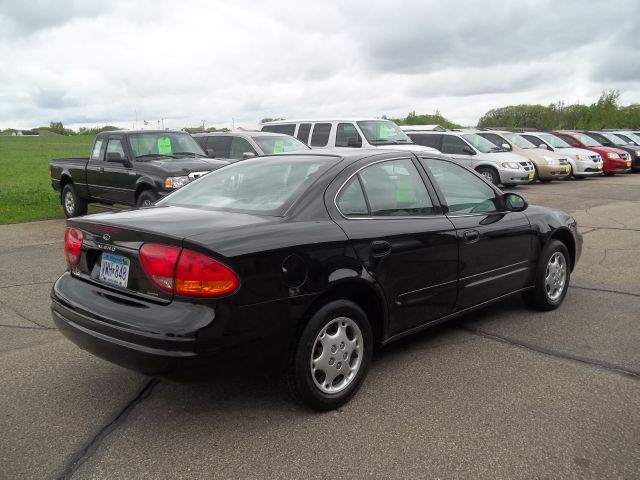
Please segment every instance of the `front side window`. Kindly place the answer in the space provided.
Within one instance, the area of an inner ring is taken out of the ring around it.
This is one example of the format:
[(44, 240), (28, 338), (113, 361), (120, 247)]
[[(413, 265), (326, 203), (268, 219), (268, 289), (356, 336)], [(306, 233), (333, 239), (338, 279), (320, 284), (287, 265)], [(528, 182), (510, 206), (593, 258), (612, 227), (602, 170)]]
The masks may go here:
[(256, 153), (250, 144), (246, 139), (239, 137), (232, 137), (229, 159), (242, 160), (244, 153)]
[(483, 153), (491, 153), (496, 152), (503, 151), (502, 147), (495, 144), (483, 137), (474, 133), (460, 135), (461, 137), (471, 144), (475, 148), (479, 151)]
[(367, 121), (360, 121), (356, 122), (362, 131), (368, 142), (372, 145), (407, 144), (411, 144), (412, 142), (406, 134), (393, 122), (386, 120), (371, 120)]
[(261, 136), (251, 136), (252, 140), (256, 143), (265, 155), (275, 154), (279, 153), (299, 151), (309, 150), (309, 147), (300, 141), (293, 137), (287, 136), (268, 136), (265, 135)]
[(450, 135), (444, 135), (441, 152), (445, 154), (460, 155), (470, 155), (469, 151), (465, 151), (469, 149), (467, 144), (461, 139), (456, 136)]
[(503, 146), (505, 145), (509, 145), (507, 141), (503, 138), (498, 135), (490, 133), (483, 133), (479, 135), (501, 148), (507, 148)]
[(601, 135), (607, 139), (612, 143), (617, 146), (623, 146), (629, 143), (629, 142), (624, 141), (621, 137), (615, 134), (609, 133), (602, 133)]
[(454, 214), (467, 214), (497, 211), (499, 207), (498, 199), (494, 190), (474, 174), (463, 167), (452, 162), (432, 158), (426, 159), (420, 159), (430, 171), (444, 196), (448, 207), (449, 213)]
[(554, 148), (571, 148), (571, 145), (561, 138), (555, 135), (549, 134), (539, 134), (538, 137), (541, 140)]
[(524, 138), (536, 146), (544, 145), (543, 146), (542, 148), (546, 148), (547, 145), (549, 145), (548, 143), (542, 140), (542, 139), (535, 136), (529, 135), (522, 135), (523, 139)]
[(580, 133), (576, 133), (575, 136), (582, 144), (586, 146), (597, 147), (601, 147), (602, 145), (597, 141), (593, 138), (585, 134)]
[(317, 156), (294, 155), (282, 156), (264, 157), (237, 162), (208, 174), (174, 192), (157, 203), (159, 205), (171, 205), (212, 210), (228, 210), (271, 215), (281, 215), (288, 205), (296, 199), (301, 197), (311, 184), (332, 165), (339, 161), (339, 157), (327, 156)]
[(109, 139), (107, 145), (106, 154), (107, 152), (107, 159), (110, 153), (116, 153), (120, 155), (120, 158), (124, 158), (126, 157), (122, 143), (121, 139)]
[(419, 216), (430, 215), (434, 213), (433, 204), (424, 183), (412, 161), (408, 159), (399, 159), (373, 164), (361, 170), (358, 174), (362, 183), (368, 203), (370, 216)]
[(503, 136), (513, 144), (521, 148), (526, 149), (533, 149), (538, 147), (530, 142), (519, 134), (509, 133), (504, 133)]
[(213, 136), (207, 136), (206, 148), (213, 151), (213, 157), (220, 158), (230, 158), (230, 150), (232, 137), (227, 135), (217, 135)]
[(100, 154), (102, 147), (103, 143), (103, 139), (97, 139), (95, 142), (91, 155), (91, 160), (100, 160)]
[(360, 148), (362, 145), (362, 141), (361, 137), (356, 128), (352, 123), (339, 123), (337, 127), (336, 134), (335, 147), (351, 147)]
[(440, 143), (443, 135), (441, 134), (414, 133), (409, 133), (408, 135), (415, 144), (433, 148), (439, 150), (441, 147)]
[(313, 148), (313, 146), (319, 147), (326, 146), (328, 142), (331, 129), (331, 123), (316, 123), (314, 126), (310, 144)]

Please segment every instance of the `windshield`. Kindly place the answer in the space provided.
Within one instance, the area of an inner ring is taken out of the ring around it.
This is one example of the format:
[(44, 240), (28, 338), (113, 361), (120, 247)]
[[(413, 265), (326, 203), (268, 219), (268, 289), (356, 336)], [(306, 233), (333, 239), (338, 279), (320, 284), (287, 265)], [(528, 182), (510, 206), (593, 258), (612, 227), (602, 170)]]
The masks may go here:
[(525, 149), (529, 149), (538, 148), (537, 146), (527, 140), (523, 137), (517, 134), (511, 133), (503, 133), (502, 135), (506, 138), (513, 144), (521, 148)]
[(537, 136), (545, 142), (555, 148), (572, 148), (567, 142), (562, 139), (551, 134), (538, 134)]
[(286, 152), (289, 152), (305, 150), (309, 150), (310, 148), (302, 142), (293, 137), (287, 136), (265, 136), (253, 136), (251, 137), (262, 150), (264, 155), (268, 155)]
[(177, 158), (181, 156), (206, 156), (200, 147), (193, 138), (188, 133), (166, 132), (157, 132), (155, 133), (141, 133), (131, 134), (129, 137), (130, 144), (136, 158), (144, 157), (163, 156)]
[(574, 133), (573, 135), (583, 144), (586, 146), (599, 147), (603, 146), (601, 144), (591, 137), (587, 135), (579, 133)]
[(297, 198), (326, 170), (339, 159), (338, 157), (322, 156), (288, 155), (282, 156), (262, 157), (235, 163), (215, 171), (185, 186), (158, 202), (158, 205), (170, 205), (209, 209), (235, 210), (278, 215), (283, 206)]
[(476, 134), (471, 133), (461, 135), (462, 138), (468, 142), (479, 151), (483, 153), (501, 152), (506, 151), (502, 148), (498, 147), (488, 140)]
[(409, 138), (397, 125), (390, 121), (386, 120), (374, 120), (372, 121), (360, 121), (356, 122), (362, 131), (368, 142), (373, 145), (390, 144), (402, 144), (413, 143)]
[(615, 145), (621, 146), (626, 145), (629, 143), (625, 141), (621, 138), (614, 134), (610, 133), (604, 133), (604, 132), (600, 134), (603, 136)]
[(628, 139), (631, 141), (628, 143), (635, 143), (636, 145), (640, 145), (640, 136), (634, 133), (630, 132), (624, 132), (624, 134), (617, 134), (618, 136), (624, 140)]

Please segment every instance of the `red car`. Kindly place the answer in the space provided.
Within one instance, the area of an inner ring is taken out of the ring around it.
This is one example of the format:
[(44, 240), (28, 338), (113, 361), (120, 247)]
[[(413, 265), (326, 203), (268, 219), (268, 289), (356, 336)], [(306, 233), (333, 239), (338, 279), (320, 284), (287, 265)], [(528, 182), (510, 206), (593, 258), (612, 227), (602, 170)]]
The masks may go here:
[(603, 171), (605, 175), (612, 175), (616, 173), (627, 173), (631, 171), (632, 164), (630, 155), (626, 151), (616, 148), (604, 146), (589, 136), (579, 132), (569, 131), (552, 131), (551, 133), (569, 143), (572, 147), (590, 150), (600, 154), (603, 160)]

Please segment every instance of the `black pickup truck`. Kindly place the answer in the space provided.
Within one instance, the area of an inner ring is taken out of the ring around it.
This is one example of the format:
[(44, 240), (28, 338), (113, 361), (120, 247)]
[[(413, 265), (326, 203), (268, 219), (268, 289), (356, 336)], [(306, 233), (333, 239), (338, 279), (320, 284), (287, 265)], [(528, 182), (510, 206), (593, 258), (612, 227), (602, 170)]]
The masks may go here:
[(186, 132), (161, 130), (127, 131), (122, 130), (99, 133), (96, 138), (89, 158), (68, 158), (51, 160), (49, 168), (53, 190), (60, 191), (60, 199), (66, 217), (73, 217), (86, 214), (88, 203), (96, 202), (109, 205), (120, 204), (135, 206), (146, 206), (199, 177), (228, 164), (227, 161), (208, 158), (193, 138)]

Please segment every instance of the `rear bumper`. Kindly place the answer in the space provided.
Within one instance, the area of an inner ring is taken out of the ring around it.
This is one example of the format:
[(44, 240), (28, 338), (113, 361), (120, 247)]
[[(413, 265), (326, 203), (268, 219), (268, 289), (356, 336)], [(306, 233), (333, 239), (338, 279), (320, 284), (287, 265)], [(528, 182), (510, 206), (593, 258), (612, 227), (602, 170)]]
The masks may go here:
[(199, 304), (174, 301), (169, 304), (161, 304), (133, 298), (84, 281), (66, 273), (53, 285), (51, 310), (54, 322), (63, 335), (83, 349), (101, 358), (129, 369), (147, 374), (187, 378), (204, 374), (206, 370), (219, 369), (223, 370), (252, 368), (284, 359), (296, 324), (287, 317), (287, 300), (245, 307), (235, 307), (229, 304)]

